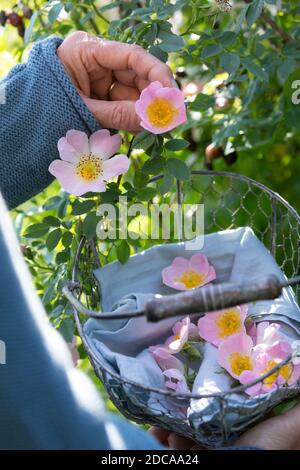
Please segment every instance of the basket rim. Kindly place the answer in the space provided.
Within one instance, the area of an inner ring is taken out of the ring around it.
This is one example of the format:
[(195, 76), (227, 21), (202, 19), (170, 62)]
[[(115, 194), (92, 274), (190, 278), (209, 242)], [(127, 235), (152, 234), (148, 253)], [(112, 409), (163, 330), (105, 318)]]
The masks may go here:
[[(219, 392), (206, 394), (184, 393), (178, 393), (175, 391), (148, 386), (124, 377), (105, 365), (94, 353), (90, 347), (82, 326), (78, 310), (71, 304), (76, 325), (83, 344), (91, 363), (95, 369), (97, 368), (106, 373), (121, 383), (139, 388), (145, 391), (162, 395), (166, 397), (175, 398), (185, 400), (211, 398), (223, 399), (233, 394), (244, 392), (249, 388), (261, 382), (266, 378), (274, 374), (283, 366), (292, 360), (293, 354), (289, 355), (286, 359), (278, 364), (268, 372), (247, 384), (239, 385), (231, 389)], [(223, 176), (233, 178), (247, 182), (270, 194), (272, 198), (282, 203), (294, 216), (300, 224), (300, 216), (296, 210), (279, 194), (258, 181), (247, 176), (236, 173), (224, 171), (206, 170), (192, 170), (190, 176)], [(78, 265), (81, 253), (86, 242), (85, 237), (81, 237), (75, 258), (72, 274), (72, 283), (77, 284)], [(254, 399), (263, 401), (269, 399), (267, 398), (277, 390), (273, 390), (268, 393), (261, 394), (255, 397), (248, 396), (249, 400)], [(290, 390), (300, 391), (300, 381), (292, 386), (278, 386), (278, 389), (288, 388)], [(150, 178), (149, 183), (155, 182), (164, 177), (164, 173)], [(181, 183), (176, 180), (177, 185)]]

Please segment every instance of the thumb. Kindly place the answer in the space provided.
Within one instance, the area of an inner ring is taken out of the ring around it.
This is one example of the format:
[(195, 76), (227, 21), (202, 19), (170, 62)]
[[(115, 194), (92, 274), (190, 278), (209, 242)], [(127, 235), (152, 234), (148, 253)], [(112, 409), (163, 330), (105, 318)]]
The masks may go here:
[(92, 99), (85, 97), (83, 97), (85, 103), (95, 117), (104, 128), (109, 128), (119, 130), (125, 130), (131, 132), (136, 132), (141, 131), (140, 120), (135, 111), (135, 101), (107, 101)]

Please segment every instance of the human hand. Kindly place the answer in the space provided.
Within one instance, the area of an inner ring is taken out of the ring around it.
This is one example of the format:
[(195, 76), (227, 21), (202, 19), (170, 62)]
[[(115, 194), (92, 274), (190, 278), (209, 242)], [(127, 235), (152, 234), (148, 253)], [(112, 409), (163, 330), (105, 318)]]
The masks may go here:
[[(237, 449), (241, 446), (247, 446), (255, 447), (266, 450), (300, 450), (300, 401), (294, 408), (283, 414), (266, 420), (253, 427), (240, 436), (233, 445)], [(151, 434), (158, 439), (160, 443), (168, 447), (179, 450), (205, 450), (200, 445), (191, 440), (165, 430), (156, 427), (150, 429)]]
[(57, 55), (87, 106), (103, 127), (136, 132), (140, 130), (140, 120), (135, 112), (135, 101), (140, 97), (140, 92), (152, 82), (157, 80), (167, 87), (176, 87), (171, 71), (168, 66), (147, 52), (140, 46), (111, 41), (95, 37), (84, 32), (79, 31), (71, 34), (57, 49)]
[(246, 432), (236, 441), (235, 446), (253, 446), (267, 450), (300, 450), (300, 401), (294, 408), (283, 414), (263, 421)]
[(205, 450), (202, 447), (189, 438), (186, 438), (175, 433), (155, 426), (149, 429), (150, 434), (157, 439), (160, 443), (166, 447), (177, 450)]

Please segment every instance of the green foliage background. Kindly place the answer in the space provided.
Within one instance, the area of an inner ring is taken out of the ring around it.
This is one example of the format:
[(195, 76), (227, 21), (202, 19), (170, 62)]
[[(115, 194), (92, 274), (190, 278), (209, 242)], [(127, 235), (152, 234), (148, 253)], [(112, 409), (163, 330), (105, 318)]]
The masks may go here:
[[(21, 13), (23, 5), (29, 6), (33, 12), (31, 19), (25, 19), (25, 37), (21, 38), (13, 26), (0, 27), (0, 76), (4, 76), (15, 63), (25, 60), (33, 43), (52, 34), (64, 36), (75, 30), (83, 30), (107, 38), (141, 45), (163, 61), (168, 61), (180, 86), (187, 96), (189, 115), (188, 123), (164, 137), (156, 137), (144, 132), (135, 137), (124, 135), (124, 151), (130, 150), (132, 163), (130, 172), (120, 184), (110, 183), (108, 191), (102, 196), (88, 195), (83, 198), (75, 198), (60, 191), (59, 185), (55, 182), (42, 193), (13, 212), (17, 231), (38, 292), (53, 324), (69, 342), (75, 332), (70, 308), (60, 292), (69, 277), (79, 239), (82, 234), (92, 240), (98, 220), (95, 210), (99, 202), (115, 202), (119, 194), (126, 195), (130, 201), (151, 201), (153, 197), (171, 200), (175, 177), (187, 181), (191, 169), (201, 169), (205, 166), (242, 173), (260, 181), (279, 193), (299, 211), (300, 137), (300, 105), (294, 105), (291, 100), (291, 82), (300, 78), (300, 6), (298, 0), (286, 1), (273, 0), (233, 1), (230, 11), (222, 11), (228, 2), (211, 0), (174, 0), (118, 1), (110, 2), (87, 0), (52, 1), (30, 0), (15, 5), (15, 1), (3, 0), (0, 7), (7, 12), (14, 11)], [(117, 258), (123, 263), (137, 249), (147, 246), (146, 242), (116, 240), (111, 246), (102, 246), (102, 262)], [(97, 305), (97, 292), (88, 274), (83, 280), (84, 294), (89, 296), (91, 306)], [(226, 155), (211, 162), (205, 158), (205, 149), (212, 142), (223, 150)], [(80, 366), (93, 376), (87, 359), (77, 337), (81, 357)], [(161, 185), (149, 185), (150, 177), (162, 172), (166, 173)], [(234, 151), (234, 158), (225, 158)]]

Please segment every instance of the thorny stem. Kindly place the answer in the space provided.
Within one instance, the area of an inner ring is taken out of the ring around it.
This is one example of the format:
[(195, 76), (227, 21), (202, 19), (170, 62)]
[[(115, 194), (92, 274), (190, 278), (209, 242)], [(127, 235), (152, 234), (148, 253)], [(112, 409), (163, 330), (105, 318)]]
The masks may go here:
[(110, 21), (102, 15), (95, 5), (93, 1), (94, 0), (90, 0), (89, 2), (95, 13), (95, 14), (105, 22), (108, 24), (110, 24)]
[(53, 268), (51, 268), (47, 266), (43, 266), (38, 263), (34, 260), (33, 261), (34, 267), (36, 267), (42, 270), (53, 272)]
[(274, 30), (285, 40), (290, 43), (294, 42), (294, 39), (284, 30), (267, 14), (264, 11), (261, 15), (261, 19), (266, 23)]
[[(133, 144), (134, 136), (130, 140), (128, 149), (127, 153), (127, 157), (130, 158), (131, 156), (132, 148)], [(123, 175), (119, 175), (117, 181), (117, 186), (119, 187), (121, 182), (122, 176)]]

